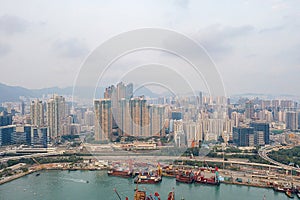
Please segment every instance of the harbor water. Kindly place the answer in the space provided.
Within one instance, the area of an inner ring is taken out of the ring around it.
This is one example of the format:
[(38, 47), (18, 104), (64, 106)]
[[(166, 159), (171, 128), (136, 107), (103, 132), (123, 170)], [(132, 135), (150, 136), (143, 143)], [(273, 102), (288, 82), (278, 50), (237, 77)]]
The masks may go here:
[[(105, 171), (65, 171), (52, 170), (48, 171), (41, 171), (37, 177), (36, 172), (0, 186), (0, 200), (41, 200), (58, 200), (62, 199), (67, 200), (117, 200), (118, 198), (114, 190), (115, 188), (123, 200), (127, 196), (131, 199), (133, 199), (134, 190), (137, 186), (133, 183), (133, 179), (127, 179), (115, 177), (109, 177)], [(221, 184), (219, 187), (206, 185), (176, 183), (175, 178), (165, 178), (164, 176), (162, 183), (155, 185), (139, 185), (139, 189), (145, 190), (149, 193), (159, 192), (162, 200), (167, 199), (167, 195), (174, 187), (175, 195), (176, 193), (175, 199), (180, 200), (182, 197), (186, 200), (202, 200), (261, 200), (265, 198), (267, 200), (279, 200), (288, 199), (284, 193), (279, 193), (275, 192), (271, 189), (235, 185)]]

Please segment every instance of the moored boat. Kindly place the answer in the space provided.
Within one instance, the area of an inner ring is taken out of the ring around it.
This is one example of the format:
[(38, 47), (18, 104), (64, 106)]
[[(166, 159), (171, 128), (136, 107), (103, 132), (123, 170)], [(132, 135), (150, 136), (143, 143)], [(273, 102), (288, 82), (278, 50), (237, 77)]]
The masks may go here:
[(162, 170), (159, 163), (158, 162), (157, 170), (153, 172), (153, 171), (140, 172), (136, 178), (134, 179), (134, 183), (139, 184), (156, 184), (161, 182), (162, 180)]
[(194, 179), (195, 183), (205, 184), (214, 185), (220, 185), (220, 183), (218, 169), (216, 168), (215, 170), (210, 172), (209, 175), (209, 177), (207, 177), (208, 175), (202, 170), (196, 171), (195, 174)]
[(178, 182), (190, 184), (194, 182), (194, 173), (191, 171), (182, 171), (177, 175), (176, 176), (176, 181)]
[(133, 176), (133, 170), (120, 168), (115, 168), (111, 169), (106, 173), (110, 176), (115, 176), (127, 178), (132, 178)]
[(288, 189), (288, 191), (287, 189), (285, 193), (286, 195), (287, 196), (290, 198), (294, 198), (294, 196), (291, 190)]
[(207, 178), (203, 176), (199, 176), (195, 179), (195, 183), (203, 184), (214, 185), (218, 185), (216, 186), (220, 185), (220, 182), (217, 177), (214, 176)]
[(286, 191), (283, 187), (277, 186), (275, 186), (273, 187), (274, 191), (281, 192), (285, 192)]
[(149, 172), (145, 173), (142, 173), (140, 174), (134, 179), (134, 183), (139, 184), (156, 184), (161, 182), (162, 180), (161, 176), (157, 174), (152, 174)]

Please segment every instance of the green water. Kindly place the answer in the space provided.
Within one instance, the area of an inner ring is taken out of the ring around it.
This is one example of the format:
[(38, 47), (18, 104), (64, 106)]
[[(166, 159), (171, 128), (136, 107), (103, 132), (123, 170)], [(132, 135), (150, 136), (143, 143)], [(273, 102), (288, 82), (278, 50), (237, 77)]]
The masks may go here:
[[(2, 185), (0, 185), (0, 200), (48, 200), (52, 199), (63, 200), (75, 200), (79, 199), (88, 200), (114, 200), (118, 199), (113, 190), (115, 187), (123, 199), (127, 196), (132, 200), (135, 186), (132, 179), (126, 179), (114, 177), (108, 177), (105, 171), (42, 171), (38, 177), (35, 173)], [(178, 184), (173, 178), (164, 178), (160, 185), (141, 185), (139, 189), (146, 189), (149, 193), (157, 191), (161, 194), (162, 200), (166, 199), (168, 192), (174, 188), (176, 195), (176, 200), (180, 200), (182, 196), (187, 200), (197, 199), (214, 200), (262, 200), (265, 194), (267, 200), (288, 199), (285, 194), (277, 193), (270, 189), (231, 185), (222, 184), (218, 187), (214, 186)], [(89, 180), (89, 184), (85, 182)]]

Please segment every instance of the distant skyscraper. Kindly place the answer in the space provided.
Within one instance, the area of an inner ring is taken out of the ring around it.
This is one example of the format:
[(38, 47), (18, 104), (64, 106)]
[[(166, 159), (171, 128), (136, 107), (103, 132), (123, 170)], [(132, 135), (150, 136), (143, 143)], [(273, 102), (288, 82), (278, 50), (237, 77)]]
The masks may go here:
[(110, 99), (111, 98), (113, 93), (114, 93), (116, 89), (114, 85), (110, 86), (109, 87), (105, 89), (104, 95), (104, 99)]
[(171, 114), (171, 118), (174, 120), (181, 120), (182, 118), (182, 113), (178, 111), (173, 111)]
[(165, 124), (166, 115), (165, 112), (165, 106), (161, 105), (150, 105), (152, 106), (148, 106), (149, 120), (149, 130), (150, 136), (164, 136), (165, 132), (165, 128), (164, 130)]
[(132, 98), (133, 96), (133, 85), (134, 84), (130, 83), (127, 85), (126, 85), (122, 82), (121, 82), (117, 84), (117, 86), (112, 85), (105, 89), (104, 96), (105, 99), (109, 99), (114, 98), (115, 101), (118, 101), (124, 98), (128, 100)]
[(117, 84), (116, 93), (117, 93), (116, 98), (117, 96), (117, 100), (119, 100), (126, 97), (126, 87), (124, 83), (121, 82)]
[(94, 112), (92, 111), (86, 111), (84, 114), (84, 125), (91, 126), (93, 126), (95, 121), (94, 114)]
[(126, 99), (124, 98), (120, 100), (119, 99), (117, 113), (115, 113), (113, 114), (118, 116), (116, 116), (117, 118), (118, 132), (120, 136), (132, 135), (132, 132), (130, 124), (130, 118), (131, 120), (129, 109), (129, 101)]
[(245, 117), (249, 119), (254, 117), (254, 105), (252, 101), (249, 101), (245, 103)]
[(44, 105), (42, 101), (36, 100), (34, 101), (32, 101), (30, 107), (30, 112), (31, 124), (39, 127), (44, 126)]
[(292, 111), (288, 111), (287, 113), (286, 111), (286, 127), (287, 129), (296, 130), (298, 129), (298, 115), (297, 113)]
[(125, 98), (127, 99), (131, 99), (133, 96), (133, 85), (134, 84), (130, 83), (126, 86), (126, 93)]
[(110, 138), (112, 131), (112, 120), (113, 122), (112, 115), (112, 104), (110, 99), (99, 99), (101, 100), (96, 100), (94, 101), (95, 119), (95, 140), (98, 141), (108, 141)]
[(147, 107), (146, 100), (143, 98), (137, 97), (139, 98), (133, 98), (129, 101), (130, 107), (130, 115), (132, 120), (131, 123), (131, 129), (134, 137), (135, 136), (149, 136), (149, 132), (143, 132), (143, 128), (149, 125), (149, 113)]
[(55, 139), (61, 136), (62, 136), (62, 125), (63, 121), (66, 116), (65, 111), (66, 111), (65, 106), (65, 99), (64, 97), (55, 95), (54, 97), (50, 99), (47, 103), (47, 124), (49, 128), (49, 135), (51, 139)]
[(199, 106), (202, 107), (203, 105), (203, 93), (201, 91), (199, 94)]
[(21, 114), (24, 115), (25, 115), (25, 104), (23, 100), (21, 103)]

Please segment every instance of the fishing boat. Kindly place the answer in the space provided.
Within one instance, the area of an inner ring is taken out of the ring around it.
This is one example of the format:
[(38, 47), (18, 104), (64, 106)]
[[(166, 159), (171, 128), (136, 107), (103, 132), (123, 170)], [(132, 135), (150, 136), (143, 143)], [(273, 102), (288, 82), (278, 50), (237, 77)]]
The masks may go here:
[(180, 171), (178, 175), (176, 175), (176, 181), (178, 182), (190, 184), (194, 182), (194, 173), (191, 171)]
[(159, 163), (158, 162), (157, 169), (157, 170), (153, 172), (153, 171), (140, 172), (136, 178), (134, 179), (134, 183), (139, 184), (156, 184), (161, 182), (162, 180), (162, 170)]
[(111, 169), (106, 173), (110, 176), (116, 176), (126, 178), (132, 178), (133, 176), (133, 170), (120, 168), (115, 168)]
[(175, 178), (177, 174), (177, 170), (173, 168), (173, 166), (171, 165), (169, 165), (162, 168), (162, 175), (168, 177), (173, 177)]
[(161, 176), (159, 174), (155, 173), (154, 174), (150, 172), (145, 172), (147, 173), (142, 173), (137, 176), (134, 180), (134, 183), (139, 184), (156, 184), (161, 182), (162, 180)]

